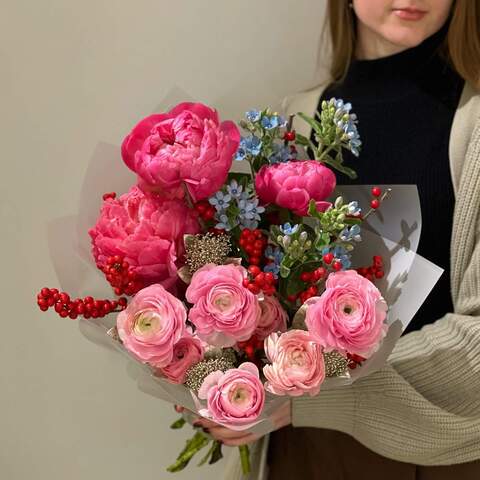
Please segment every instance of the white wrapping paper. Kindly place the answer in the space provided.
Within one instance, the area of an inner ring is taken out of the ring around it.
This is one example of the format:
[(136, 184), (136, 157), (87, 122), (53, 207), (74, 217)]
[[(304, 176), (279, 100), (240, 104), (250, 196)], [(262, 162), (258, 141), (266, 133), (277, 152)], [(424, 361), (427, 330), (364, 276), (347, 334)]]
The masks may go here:
[[(381, 368), (385, 363), (396, 342), (442, 274), (441, 269), (415, 253), (420, 238), (421, 216), (416, 186), (392, 186), (392, 194), (382, 205), (381, 210), (369, 217), (368, 222), (362, 229), (363, 240), (354, 251), (353, 258), (355, 266), (371, 265), (373, 255), (381, 255), (384, 260), (385, 277), (376, 283), (389, 306), (388, 318), (389, 332), (375, 355), (351, 372), (350, 378), (327, 378), (321, 389), (326, 389), (350, 383)], [(61, 288), (75, 296), (82, 297), (88, 295), (104, 298), (112, 298), (113, 292), (101, 273), (96, 268), (90, 252), (90, 241), (88, 230), (95, 224), (102, 201), (102, 193), (114, 191), (119, 195), (127, 191), (136, 181), (135, 176), (123, 165), (119, 148), (102, 142), (96, 148), (81, 191), (78, 216), (55, 219), (50, 223), (48, 230), (50, 251), (53, 263)], [(140, 364), (120, 344), (106, 333), (115, 323), (115, 317), (111, 315), (101, 319), (79, 319), (79, 328), (83, 335), (90, 340), (105, 347), (121, 352), (127, 360), (127, 374), (135, 380), (140, 390), (168, 402), (182, 405), (197, 413), (199, 405), (189, 389), (181, 385), (173, 385), (164, 379), (153, 376), (148, 366)], [(264, 411), (258, 422), (248, 430), (261, 435), (266, 434), (274, 429), (270, 416), (283, 402), (288, 402), (290, 398), (275, 396), (268, 392)], [(342, 186), (336, 190), (347, 201), (358, 200), (363, 209), (367, 209), (371, 197), (370, 186)]]

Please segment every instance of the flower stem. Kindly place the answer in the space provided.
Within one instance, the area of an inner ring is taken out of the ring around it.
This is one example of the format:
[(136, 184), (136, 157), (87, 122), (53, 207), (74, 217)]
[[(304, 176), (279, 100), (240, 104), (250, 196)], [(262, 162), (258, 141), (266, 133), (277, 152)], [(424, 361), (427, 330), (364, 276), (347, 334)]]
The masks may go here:
[(249, 474), (251, 470), (250, 461), (250, 456), (249, 449), (248, 445), (243, 445), (238, 447), (239, 449), (242, 471), (244, 475), (248, 475)]
[(188, 464), (191, 459), (196, 453), (207, 445), (211, 440), (201, 432), (197, 432), (187, 443), (185, 447), (180, 454), (175, 462), (167, 468), (167, 471), (172, 472), (177, 472), (184, 469)]

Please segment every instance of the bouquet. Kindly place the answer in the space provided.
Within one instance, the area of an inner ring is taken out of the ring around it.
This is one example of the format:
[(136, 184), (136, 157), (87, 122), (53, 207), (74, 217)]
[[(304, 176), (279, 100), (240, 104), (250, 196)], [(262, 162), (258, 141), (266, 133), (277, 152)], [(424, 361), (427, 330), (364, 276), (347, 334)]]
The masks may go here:
[[(342, 160), (345, 149), (358, 156), (361, 146), (356, 117), (350, 104), (334, 98), (324, 102), (314, 118), (299, 112), (297, 118), (312, 127), (315, 142), (295, 130), (293, 114), (287, 119), (269, 109), (248, 111), (242, 122), (221, 121), (216, 110), (200, 103), (181, 103), (166, 113), (150, 115), (139, 122), (122, 142), (121, 155), (127, 168), (136, 174), (136, 181), (123, 193), (110, 192), (103, 194), (100, 212), (85, 232), (85, 218), (93, 218), (91, 208), (101, 192), (86, 190), (75, 241), (81, 245), (89, 234), (91, 262), (113, 291), (109, 298), (71, 297), (68, 292), (43, 287), (36, 299), (42, 312), (52, 308), (60, 317), (79, 318), (142, 367), (144, 390), (189, 409), (228, 428), (266, 433), (273, 429), (269, 417), (281, 403), (299, 395), (321, 395), (322, 389), (348, 384), (382, 366), (401, 333), (438, 278), (438, 271), (397, 241), (377, 234), (384, 221), (371, 221), (391, 193), (390, 187), (347, 187), (348, 198), (338, 194), (336, 171), (353, 178), (356, 172)], [(207, 449), (199, 464), (218, 461), (222, 455), (220, 443), (198, 429), (168, 471), (180, 471), (200, 449)], [(250, 470), (248, 446), (239, 447), (244, 473)], [(248, 173), (232, 172), (233, 162), (248, 166)], [(184, 416), (171, 426), (179, 429), (185, 422)], [(389, 222), (400, 223), (398, 209)], [(120, 167), (113, 166), (106, 170), (113, 175)], [(67, 282), (79, 291), (79, 282)], [(404, 196), (415, 197), (410, 188)]]

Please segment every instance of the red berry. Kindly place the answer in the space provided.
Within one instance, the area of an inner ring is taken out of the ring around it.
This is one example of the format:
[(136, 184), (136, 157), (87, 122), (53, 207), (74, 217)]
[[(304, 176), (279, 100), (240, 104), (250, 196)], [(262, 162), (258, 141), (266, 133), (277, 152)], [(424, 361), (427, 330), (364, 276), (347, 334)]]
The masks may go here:
[(257, 229), (253, 230), (252, 232), (256, 238), (260, 238), (262, 237), (262, 233), (261, 230)]
[(252, 283), (250, 283), (247, 288), (248, 288), (248, 290), (254, 294), (256, 294), (260, 293), (260, 288), (256, 285)]
[(84, 302), (85, 304), (89, 304), (93, 303), (94, 300), (93, 297), (89, 296), (87, 296), (84, 298)]
[(247, 344), (249, 345), (246, 345), (244, 350), (247, 356), (247, 357), (251, 358), (254, 354), (254, 348), (251, 344)]
[(248, 287), (250, 284), (250, 280), (248, 278), (244, 278), (243, 281), (243, 286), (247, 288), (248, 288)]
[(293, 295), (288, 295), (287, 297), (288, 301), (292, 302), (292, 303), (296, 302), (296, 301), (298, 297), (297, 295), (291, 294)]
[(381, 189), (378, 187), (373, 187), (371, 191), (372, 195), (376, 197), (379, 197), (382, 193)]
[(59, 312), (59, 314), (62, 318), (66, 318), (69, 314), (67, 310), (63, 310)]
[(265, 281), (270, 284), (273, 284), (275, 281), (275, 277), (273, 273), (272, 272), (268, 272), (266, 273), (265, 274)]
[(380, 204), (379, 200), (375, 199), (370, 202), (370, 205), (373, 210), (374, 209), (378, 209), (380, 205)]
[(127, 305), (127, 299), (124, 297), (120, 297), (118, 300), (119, 305), (123, 306), (122, 307)]
[(284, 137), (283, 135), (284, 140), (289, 141), (294, 141), (296, 137), (295, 132), (293, 129), (292, 131), (288, 131), (284, 133)]
[(307, 290), (307, 292), (310, 296), (310, 294), (314, 296), (318, 293), (318, 287), (315, 285), (311, 285)]
[(265, 274), (262, 272), (260, 272), (255, 278), (254, 283), (255, 281), (255, 284), (261, 287), (265, 282)]
[(322, 267), (318, 267), (313, 273), (314, 280), (317, 281), (325, 277), (327, 273), (326, 269)]
[(49, 297), (51, 293), (49, 289), (45, 287), (43, 288), (42, 288), (41, 292), (40, 292), (42, 296), (46, 298), (47, 297)]
[(41, 311), (46, 311), (48, 310), (48, 306), (41, 306), (39, 307)]
[(249, 257), (249, 263), (252, 265), (259, 265), (260, 263), (260, 258), (256, 256), (253, 256)]
[(194, 208), (199, 214), (203, 215), (207, 209), (208, 207), (208, 205), (204, 203), (197, 203)]
[(378, 279), (380, 279), (384, 277), (384, 272), (381, 270), (377, 270), (375, 273), (375, 277)]
[(42, 298), (37, 300), (37, 303), (40, 308), (45, 307), (49, 308), (48, 307), (48, 303), (46, 299), (44, 298)]
[(300, 278), (303, 282), (307, 282), (311, 281), (312, 277), (312, 273), (306, 271), (301, 273)]
[(79, 315), (75, 312), (73, 311), (69, 313), (69, 317), (72, 319), (76, 319), (78, 316)]
[(334, 262), (332, 266), (335, 271), (340, 271), (342, 268), (342, 263), (338, 260)]
[(256, 277), (261, 271), (259, 267), (255, 265), (252, 265), (248, 267), (248, 272), (254, 277)]
[(208, 220), (210, 220), (214, 218), (215, 214), (215, 208), (211, 207), (206, 210), (203, 215), (203, 219)]
[(331, 264), (334, 259), (334, 256), (332, 252), (328, 253), (323, 256), (323, 260), (325, 264)]

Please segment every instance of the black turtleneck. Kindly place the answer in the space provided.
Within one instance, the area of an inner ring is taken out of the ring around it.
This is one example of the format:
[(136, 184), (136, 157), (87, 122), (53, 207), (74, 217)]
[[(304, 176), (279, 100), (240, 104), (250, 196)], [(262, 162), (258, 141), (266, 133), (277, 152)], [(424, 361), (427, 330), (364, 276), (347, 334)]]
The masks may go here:
[(334, 97), (350, 102), (359, 119), (358, 127), (363, 144), (358, 160), (348, 152), (344, 155), (346, 164), (357, 170), (358, 178), (353, 182), (343, 175), (338, 175), (338, 184), (417, 184), (422, 212), (422, 229), (418, 253), (446, 270), (406, 331), (418, 330), (424, 325), (434, 321), (453, 309), (450, 288), (449, 273), (450, 243), (454, 203), (454, 195), (449, 166), (449, 134), (464, 82), (447, 64), (438, 52), (445, 35), (445, 27), (416, 47), (391, 56), (373, 60), (356, 60), (352, 62), (343, 83), (329, 86), (324, 92), (320, 101)]

